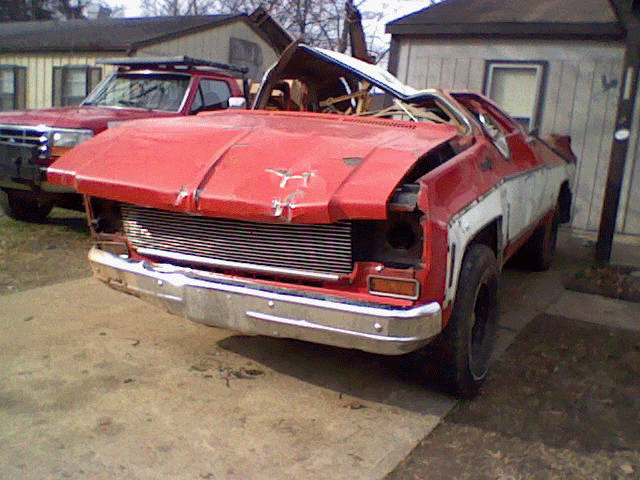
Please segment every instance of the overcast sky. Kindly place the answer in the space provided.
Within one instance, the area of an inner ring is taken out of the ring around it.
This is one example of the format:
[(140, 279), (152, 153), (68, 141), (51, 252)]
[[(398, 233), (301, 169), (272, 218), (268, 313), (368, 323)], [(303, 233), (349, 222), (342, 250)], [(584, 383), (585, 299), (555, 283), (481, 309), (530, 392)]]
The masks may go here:
[[(379, 11), (383, 13), (384, 17), (384, 23), (425, 7), (429, 4), (429, 0), (398, 0), (394, 1), (384, 0), (365, 0), (360, 7), (361, 11)], [(141, 15), (140, 4), (140, 0), (106, 0), (107, 3), (113, 6), (125, 6), (125, 17), (135, 17)]]

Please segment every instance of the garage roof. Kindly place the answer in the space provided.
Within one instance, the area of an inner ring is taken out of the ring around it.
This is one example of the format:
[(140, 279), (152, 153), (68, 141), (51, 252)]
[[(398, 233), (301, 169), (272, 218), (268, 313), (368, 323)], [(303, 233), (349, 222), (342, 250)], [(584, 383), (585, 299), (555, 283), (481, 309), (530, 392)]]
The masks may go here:
[(446, 36), (465, 37), (485, 37), (489, 36), (531, 38), (573, 38), (618, 39), (624, 37), (624, 30), (615, 10), (609, 0), (511, 0), (507, 3), (503, 0), (447, 0), (388, 23), (386, 27), (386, 32), (396, 35), (417, 35), (423, 37), (441, 37)]

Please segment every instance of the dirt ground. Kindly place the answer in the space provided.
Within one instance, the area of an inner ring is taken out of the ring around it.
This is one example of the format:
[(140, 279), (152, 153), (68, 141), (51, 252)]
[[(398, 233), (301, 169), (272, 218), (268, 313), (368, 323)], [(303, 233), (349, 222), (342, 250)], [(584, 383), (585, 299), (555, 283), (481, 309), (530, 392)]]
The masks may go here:
[(0, 296), (14, 293), (67, 280), (86, 277), (92, 274), (86, 257), (90, 246), (88, 230), (84, 213), (55, 208), (45, 223), (37, 224), (15, 221), (0, 213)]
[[(459, 403), (438, 427), (420, 443), (410, 455), (385, 480), (434, 479), (640, 479), (640, 334), (598, 326), (564, 318), (541, 314), (519, 333), (515, 341), (495, 363), (481, 395), (475, 401)], [(90, 275), (86, 254), (90, 245), (83, 214), (55, 209), (49, 220), (39, 225), (17, 222), (0, 215), (0, 296)], [(601, 277), (596, 274), (578, 274), (577, 279), (593, 278), (592, 287)], [(637, 278), (633, 272), (624, 271), (625, 278)], [(621, 278), (617, 276), (608, 283), (613, 284)]]
[(640, 334), (543, 314), (530, 322), (493, 366), (480, 396), (472, 402), (460, 402), (453, 410), (385, 480), (456, 479), (497, 479), (501, 480), (544, 479), (640, 479)]
[(565, 287), (571, 290), (587, 293), (591, 293), (618, 299), (635, 302), (640, 302), (640, 269), (628, 266), (606, 265), (590, 265), (580, 270), (572, 279), (565, 282)]

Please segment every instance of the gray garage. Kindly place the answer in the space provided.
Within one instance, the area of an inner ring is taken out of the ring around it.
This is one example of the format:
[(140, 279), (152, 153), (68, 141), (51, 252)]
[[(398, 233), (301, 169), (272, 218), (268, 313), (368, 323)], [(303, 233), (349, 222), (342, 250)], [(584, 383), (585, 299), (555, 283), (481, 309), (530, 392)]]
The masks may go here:
[[(507, 4), (498, 0), (448, 0), (388, 23), (387, 32), (392, 34), (390, 68), (400, 79), (417, 88), (473, 89), (483, 92), (501, 104), (528, 129), (539, 127), (541, 135), (553, 133), (571, 136), (573, 149), (579, 159), (574, 191), (575, 195), (572, 227), (575, 233), (593, 234), (599, 226), (623, 71), (626, 33), (617, 11), (609, 0), (515, 0)], [(640, 109), (636, 108), (634, 116), (618, 216), (617, 232), (636, 236), (640, 235), (640, 140), (638, 133)]]

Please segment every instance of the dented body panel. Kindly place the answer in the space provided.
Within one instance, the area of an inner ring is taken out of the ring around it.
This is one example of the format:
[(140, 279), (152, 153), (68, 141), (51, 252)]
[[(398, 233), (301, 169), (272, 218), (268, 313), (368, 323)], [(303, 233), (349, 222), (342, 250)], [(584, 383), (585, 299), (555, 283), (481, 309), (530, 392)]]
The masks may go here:
[[(424, 128), (420, 125), (404, 125), (394, 128), (382, 121), (362, 123), (350, 118), (327, 115), (305, 115), (277, 112), (250, 111), (246, 112), (201, 115), (189, 122), (179, 119), (129, 124), (126, 136), (109, 132), (87, 145), (81, 145), (50, 169), (49, 174), (57, 183), (71, 187), (88, 195), (133, 203), (142, 203), (146, 206), (217, 217), (288, 222), (329, 223), (345, 219), (385, 219), (387, 201), (404, 174), (418, 159), (420, 154), (452, 139), (456, 133), (455, 127)], [(184, 140), (188, 137), (190, 154), (185, 156)], [(161, 150), (163, 161), (157, 162)]]

